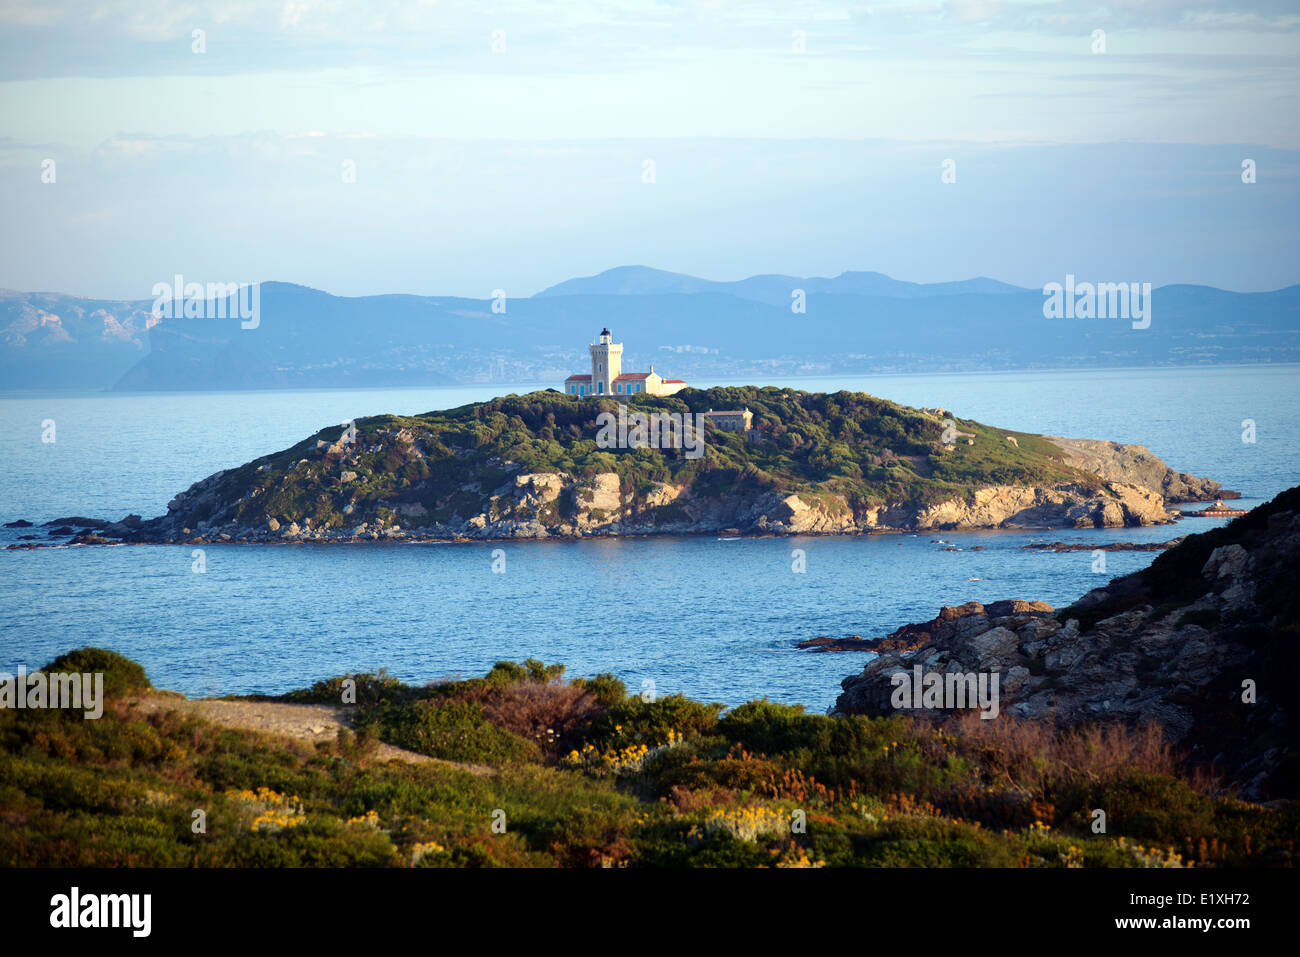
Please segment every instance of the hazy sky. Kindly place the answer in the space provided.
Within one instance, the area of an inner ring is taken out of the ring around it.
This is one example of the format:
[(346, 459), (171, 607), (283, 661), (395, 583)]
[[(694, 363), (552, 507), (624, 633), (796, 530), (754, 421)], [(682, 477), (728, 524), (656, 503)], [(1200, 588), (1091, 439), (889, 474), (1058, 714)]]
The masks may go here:
[[(141, 299), (176, 272), (203, 281), (291, 280), (346, 295), (387, 292), (526, 295), (563, 279), (633, 262), (725, 280), (763, 272), (830, 275), (866, 268), (921, 282), (987, 276), (1034, 287), (1070, 272), (1106, 281), (1201, 282), (1250, 291), (1300, 282), (1300, 5), (1291, 0), (1082, 2), (685, 2), (228, 2), (0, 0), (0, 286)], [(1257, 183), (1242, 183), (1241, 163), (1255, 160)], [(949, 159), (957, 182), (941, 181)]]

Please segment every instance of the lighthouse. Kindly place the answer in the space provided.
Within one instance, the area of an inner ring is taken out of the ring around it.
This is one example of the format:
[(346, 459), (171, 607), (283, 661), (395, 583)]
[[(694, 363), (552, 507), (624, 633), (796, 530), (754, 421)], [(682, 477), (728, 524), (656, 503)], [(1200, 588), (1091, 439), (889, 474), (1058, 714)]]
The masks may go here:
[(592, 392), (597, 395), (613, 394), (615, 382), (623, 372), (621, 367), (623, 347), (622, 343), (613, 343), (610, 331), (607, 327), (602, 329), (598, 342), (589, 346), (592, 368)]
[(682, 379), (665, 379), (655, 373), (652, 364), (648, 373), (623, 373), (622, 368), (623, 344), (613, 342), (610, 330), (606, 327), (601, 330), (598, 342), (589, 345), (592, 372), (570, 375), (564, 382), (563, 390), (566, 394), (580, 398), (595, 396), (626, 396), (638, 394), (671, 395), (687, 386)]

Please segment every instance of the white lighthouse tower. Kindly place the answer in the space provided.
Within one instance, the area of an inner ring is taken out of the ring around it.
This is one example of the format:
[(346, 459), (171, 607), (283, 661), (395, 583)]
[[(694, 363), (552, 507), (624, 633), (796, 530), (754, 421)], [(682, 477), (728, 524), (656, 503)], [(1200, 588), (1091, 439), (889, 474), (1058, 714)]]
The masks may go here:
[(606, 395), (614, 393), (614, 382), (622, 373), (621, 365), (623, 348), (622, 343), (613, 343), (611, 334), (607, 327), (602, 329), (598, 343), (589, 345), (592, 367), (591, 387), (594, 395)]
[(589, 345), (591, 360), (591, 373), (573, 374), (565, 379), (562, 391), (566, 394), (581, 399), (594, 396), (671, 395), (686, 387), (686, 381), (679, 379), (665, 379), (656, 373), (652, 364), (649, 372), (622, 372), (623, 344), (613, 342), (609, 328), (602, 328), (598, 343)]

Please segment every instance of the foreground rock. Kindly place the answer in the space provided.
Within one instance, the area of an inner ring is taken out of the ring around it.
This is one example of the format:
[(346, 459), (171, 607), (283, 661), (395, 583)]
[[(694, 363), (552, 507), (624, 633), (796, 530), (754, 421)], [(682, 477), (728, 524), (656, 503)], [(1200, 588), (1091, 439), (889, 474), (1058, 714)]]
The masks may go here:
[[(1160, 723), (1169, 739), (1185, 747), (1191, 763), (1209, 768), (1250, 797), (1300, 797), (1300, 688), (1300, 488), (1294, 488), (1222, 529), (1190, 537), (1155, 560), (1148, 569), (1110, 582), (1056, 615), (1042, 603), (1004, 602), (944, 607), (934, 621), (902, 627), (872, 647), (879, 655), (858, 675), (845, 679), (833, 713), (893, 714), (893, 675), (921, 666), (925, 674), (998, 673), (1002, 716), (1053, 720), (1066, 725), (1088, 722)], [(936, 719), (952, 712), (921, 709), (908, 712)]]

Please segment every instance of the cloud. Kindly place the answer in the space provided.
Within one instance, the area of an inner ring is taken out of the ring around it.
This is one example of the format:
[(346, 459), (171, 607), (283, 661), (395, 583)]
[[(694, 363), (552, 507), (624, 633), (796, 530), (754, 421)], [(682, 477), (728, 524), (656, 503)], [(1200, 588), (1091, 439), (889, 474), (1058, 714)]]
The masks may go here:
[[(1289, 0), (1141, 0), (1079, 3), (1062, 0), (885, 0), (867, 5), (826, 2), (667, 2), (663, 0), (605, 0), (601, 2), (504, 0), (488, 7), (468, 2), (300, 0), (248, 0), (211, 4), (174, 0), (0, 0), (0, 80), (79, 76), (163, 76), (192, 73), (226, 74), (368, 67), (418, 73), (510, 72), (588, 75), (654, 69), (683, 58), (707, 58), (727, 51), (769, 55), (788, 53), (794, 28), (806, 32), (808, 59), (839, 58), (847, 62), (864, 50), (903, 47), (922, 35), (930, 56), (966, 51), (993, 30), (1017, 35), (1021, 44), (1102, 29), (1169, 32), (1274, 33), (1300, 30), (1300, 13)], [(207, 54), (191, 54), (191, 31), (207, 30)], [(505, 31), (508, 53), (493, 56), (490, 44), (493, 30)]]

